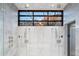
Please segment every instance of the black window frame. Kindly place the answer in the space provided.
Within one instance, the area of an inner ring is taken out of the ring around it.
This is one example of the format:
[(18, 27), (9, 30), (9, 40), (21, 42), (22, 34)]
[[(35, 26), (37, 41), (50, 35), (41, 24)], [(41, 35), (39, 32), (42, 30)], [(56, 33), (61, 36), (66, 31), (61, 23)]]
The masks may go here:
[[(61, 26), (63, 26), (63, 10), (18, 10), (18, 26), (27, 26), (25, 25), (20, 25), (21, 19), (20, 21), (20, 17), (24, 17), (28, 16), (28, 17), (32, 16), (33, 18), (31, 22), (33, 22), (33, 27), (34, 25), (35, 27), (34, 22), (38, 22), (36, 21), (34, 21), (34, 17), (42, 17), (47, 16), (48, 21), (47, 19), (47, 21), (41, 21), (43, 22), (47, 22), (47, 26), (51, 26), (49, 24), (50, 21), (49, 21), (49, 17), (61, 17), (61, 20), (55, 20), (50, 22), (61, 22)], [(34, 15), (34, 12), (47, 12), (47, 15)], [(20, 12), (32, 12), (32, 15), (20, 15)], [(49, 15), (49, 12), (61, 12), (61, 15), (56, 15), (58, 14), (54, 15)], [(30, 22), (30, 20), (28, 21), (23, 20), (25, 21), (23, 22)]]

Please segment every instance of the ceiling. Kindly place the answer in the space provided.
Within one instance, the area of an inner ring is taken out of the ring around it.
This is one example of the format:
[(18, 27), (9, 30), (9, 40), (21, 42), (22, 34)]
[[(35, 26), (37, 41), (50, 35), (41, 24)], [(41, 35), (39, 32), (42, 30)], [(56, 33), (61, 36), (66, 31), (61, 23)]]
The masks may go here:
[(15, 3), (15, 5), (18, 9), (19, 10), (62, 10), (66, 7), (67, 3)]

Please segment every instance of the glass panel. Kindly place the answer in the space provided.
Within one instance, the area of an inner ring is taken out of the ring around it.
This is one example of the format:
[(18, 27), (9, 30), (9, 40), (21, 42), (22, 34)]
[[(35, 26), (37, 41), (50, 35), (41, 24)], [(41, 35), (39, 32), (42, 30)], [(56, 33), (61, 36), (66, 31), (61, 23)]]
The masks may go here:
[(20, 17), (20, 20), (32, 20), (34, 18), (32, 17)]
[(49, 12), (49, 15), (55, 15), (55, 12)]
[(47, 15), (47, 12), (34, 12), (34, 15)]
[(49, 26), (61, 26), (61, 23), (63, 22), (49, 22)]
[(62, 15), (62, 13), (60, 12), (56, 12), (56, 15)]
[(61, 17), (49, 17), (49, 21), (57, 20), (61, 20)]
[(34, 13), (30, 12), (20, 12), (20, 15), (32, 15)]
[(60, 12), (49, 12), (49, 15), (62, 15), (62, 13)]
[(47, 22), (34, 22), (34, 25), (37, 26), (47, 26)]
[(47, 20), (47, 17), (34, 17), (34, 21), (42, 21)]
[(33, 22), (20, 22), (20, 26), (33, 26)]

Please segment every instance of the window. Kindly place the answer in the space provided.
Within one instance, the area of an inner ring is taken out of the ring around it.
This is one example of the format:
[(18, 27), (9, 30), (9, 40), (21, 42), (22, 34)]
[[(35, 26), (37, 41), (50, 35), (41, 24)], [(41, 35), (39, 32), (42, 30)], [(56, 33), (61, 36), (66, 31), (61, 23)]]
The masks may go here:
[(18, 26), (62, 26), (63, 24), (63, 10), (19, 10), (18, 13)]

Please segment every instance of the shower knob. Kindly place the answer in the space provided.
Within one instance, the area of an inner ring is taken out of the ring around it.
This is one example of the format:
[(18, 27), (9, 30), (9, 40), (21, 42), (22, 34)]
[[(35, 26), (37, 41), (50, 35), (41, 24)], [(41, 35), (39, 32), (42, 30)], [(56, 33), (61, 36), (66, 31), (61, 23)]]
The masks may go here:
[(7, 38), (12, 39), (13, 39), (13, 36), (10, 36)]
[(61, 40), (57, 40), (58, 45), (60, 42), (61, 44)]
[(63, 35), (61, 35), (61, 38), (63, 38)]
[(18, 37), (20, 38), (22, 36), (19, 35)]

